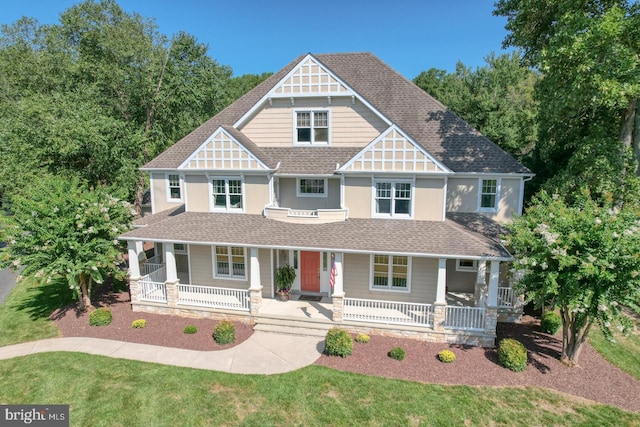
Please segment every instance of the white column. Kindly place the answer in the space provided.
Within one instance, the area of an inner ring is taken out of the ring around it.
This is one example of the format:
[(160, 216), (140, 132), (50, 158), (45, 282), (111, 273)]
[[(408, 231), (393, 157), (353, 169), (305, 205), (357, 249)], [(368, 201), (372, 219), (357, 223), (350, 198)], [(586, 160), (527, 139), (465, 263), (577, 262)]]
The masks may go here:
[(333, 296), (344, 296), (343, 281), (343, 253), (337, 251), (334, 255), (334, 262), (336, 271), (335, 275), (335, 279), (333, 292)]
[(497, 300), (499, 281), (499, 277), (500, 261), (491, 261), (490, 274), (487, 302), (487, 307), (497, 307)]
[(165, 254), (166, 276), (166, 282), (172, 283), (176, 283), (178, 281), (176, 263), (174, 251), (174, 243), (165, 243), (164, 245), (165, 251), (164, 256)]
[(258, 248), (250, 248), (250, 289), (262, 289), (261, 283), (260, 276), (260, 266), (258, 256)]
[(446, 259), (439, 259), (438, 262), (437, 288), (436, 295), (436, 299), (435, 304), (446, 304)]
[(140, 271), (139, 258), (141, 246), (137, 244), (142, 242), (135, 241), (128, 241), (127, 244), (128, 248), (129, 270), (129, 274), (131, 279), (137, 280), (140, 276)]
[(477, 271), (476, 284), (486, 285), (486, 261), (484, 260), (480, 260), (477, 265), (478, 265)]

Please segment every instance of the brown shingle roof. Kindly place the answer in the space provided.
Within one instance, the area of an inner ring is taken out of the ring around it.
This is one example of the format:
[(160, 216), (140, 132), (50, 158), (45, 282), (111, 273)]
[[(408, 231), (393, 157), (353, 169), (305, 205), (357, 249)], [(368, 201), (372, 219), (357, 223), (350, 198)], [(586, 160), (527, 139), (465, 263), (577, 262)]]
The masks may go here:
[(453, 221), (406, 221), (390, 219), (352, 219), (342, 222), (323, 224), (299, 224), (282, 222), (265, 218), (259, 215), (215, 213), (199, 213), (188, 212), (173, 216), (164, 215), (162, 221), (153, 221), (148, 226), (130, 231), (120, 237), (125, 240), (167, 241), (197, 244), (211, 244), (316, 250), (331, 250), (348, 252), (381, 253), (397, 253), (441, 257), (481, 257), (511, 259), (510, 255), (496, 239), (486, 236), (479, 230), (473, 230)]
[[(398, 73), (371, 53), (315, 54), (316, 59), (326, 66), (368, 102), (419, 143), (437, 159), (455, 172), (492, 173), (531, 173), (528, 169), (441, 104), (428, 94)], [(176, 168), (221, 125), (226, 125), (228, 129), (274, 87), (304, 56), (303, 54), (221, 112), (193, 131), (146, 165), (147, 169)], [(236, 130), (234, 136), (259, 158), (273, 168), (281, 160), (286, 166), (289, 173), (299, 173), (309, 164), (309, 156), (291, 156), (293, 151), (259, 148)], [(345, 163), (338, 158), (326, 160), (332, 167), (315, 168), (319, 172), (302, 171), (308, 173), (329, 173), (334, 170), (336, 162)], [(325, 152), (342, 158), (342, 152), (329, 152)]]

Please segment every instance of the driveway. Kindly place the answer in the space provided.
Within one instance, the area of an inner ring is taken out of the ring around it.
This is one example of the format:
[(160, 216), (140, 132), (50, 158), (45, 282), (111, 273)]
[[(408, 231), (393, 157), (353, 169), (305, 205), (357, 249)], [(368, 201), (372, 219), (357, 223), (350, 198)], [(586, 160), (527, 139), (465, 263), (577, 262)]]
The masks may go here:
[(0, 305), (2, 304), (15, 285), (17, 274), (13, 272), (9, 269), (2, 269), (0, 272)]

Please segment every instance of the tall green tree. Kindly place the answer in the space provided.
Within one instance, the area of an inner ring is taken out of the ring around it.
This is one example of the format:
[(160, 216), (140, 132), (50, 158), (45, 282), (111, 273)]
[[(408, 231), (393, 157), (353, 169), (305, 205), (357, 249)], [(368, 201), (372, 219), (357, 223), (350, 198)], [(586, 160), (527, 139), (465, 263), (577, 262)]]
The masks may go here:
[(494, 52), (485, 58), (486, 66), (472, 70), (461, 63), (457, 63), (455, 73), (448, 73), (444, 70), (432, 69), (423, 72), (415, 78), (414, 82), (472, 125), (489, 138), (515, 157), (528, 163), (527, 155), (531, 150), (537, 138), (536, 116), (537, 108), (534, 98), (534, 87), (539, 75), (531, 69), (521, 65), (519, 52), (495, 56)]
[(111, 196), (104, 187), (89, 188), (77, 179), (52, 176), (38, 179), (21, 194), (12, 196), (12, 215), (2, 218), (6, 224), (0, 230), (7, 245), (0, 254), (0, 268), (11, 267), (22, 270), (20, 278), (33, 278), (43, 286), (54, 280), (66, 280), (70, 290), (77, 296), (81, 310), (91, 307), (91, 292), (93, 283), (102, 283), (106, 277), (126, 274), (117, 267), (121, 262), (122, 248), (117, 236), (129, 229), (133, 213), (130, 205)]

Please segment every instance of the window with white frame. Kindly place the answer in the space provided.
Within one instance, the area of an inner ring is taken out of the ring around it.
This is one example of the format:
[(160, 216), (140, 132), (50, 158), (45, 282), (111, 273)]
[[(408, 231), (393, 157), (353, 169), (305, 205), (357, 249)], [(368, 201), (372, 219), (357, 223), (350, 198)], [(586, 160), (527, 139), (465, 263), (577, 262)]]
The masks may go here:
[(303, 178), (299, 178), (297, 187), (298, 191), (298, 196), (307, 197), (327, 197), (327, 179)]
[(221, 246), (215, 246), (214, 255), (214, 277), (225, 278), (246, 279), (246, 263), (245, 250), (243, 247)]
[(168, 188), (167, 187), (168, 194), (168, 199), (173, 201), (182, 200), (181, 189), (181, 182), (180, 175), (176, 174), (167, 174)]
[(499, 185), (499, 181), (496, 179), (481, 179), (481, 186), (480, 201), (479, 206), (480, 210), (493, 210), (497, 209), (497, 200)]
[(373, 256), (372, 265), (372, 289), (408, 291), (410, 278), (409, 276), (410, 266), (410, 258), (406, 256), (383, 255), (377, 254)]
[(477, 260), (459, 259), (458, 258), (456, 265), (456, 270), (458, 271), (473, 272), (477, 271)]
[(212, 203), (212, 210), (238, 211), (242, 211), (243, 207), (243, 185), (242, 180), (238, 177), (224, 178), (226, 177), (214, 177), (211, 181)]
[(375, 214), (381, 216), (411, 216), (411, 207), (412, 191), (410, 182), (382, 181), (377, 181), (375, 187)]
[(296, 114), (296, 137), (295, 142), (302, 144), (320, 144), (324, 145), (328, 144), (329, 138), (329, 122), (328, 111), (298, 111)]
[(177, 254), (187, 254), (187, 249), (186, 244), (179, 243), (175, 243), (174, 246), (174, 253)]

